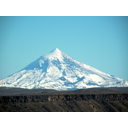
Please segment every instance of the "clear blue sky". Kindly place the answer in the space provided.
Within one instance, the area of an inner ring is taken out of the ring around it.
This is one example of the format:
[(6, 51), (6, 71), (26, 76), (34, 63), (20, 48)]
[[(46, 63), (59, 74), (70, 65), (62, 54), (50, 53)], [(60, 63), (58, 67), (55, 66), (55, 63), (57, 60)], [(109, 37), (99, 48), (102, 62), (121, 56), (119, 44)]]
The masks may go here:
[(128, 17), (79, 17), (81, 16), (75, 17), (42, 17), (44, 16), (39, 17), (0, 17), (0, 80), (20, 70), (38, 58), (42, 55), (46, 54), (53, 50), (53, 49), (58, 48), (71, 57), (76, 60), (91, 66), (101, 71), (128, 81)]

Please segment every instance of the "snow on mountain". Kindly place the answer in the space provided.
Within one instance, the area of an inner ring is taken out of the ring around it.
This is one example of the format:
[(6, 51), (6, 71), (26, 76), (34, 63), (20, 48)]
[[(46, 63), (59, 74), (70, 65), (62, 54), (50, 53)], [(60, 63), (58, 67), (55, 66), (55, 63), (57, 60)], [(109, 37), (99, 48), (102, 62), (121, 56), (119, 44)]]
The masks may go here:
[(64, 53), (60, 50), (56, 48), (56, 49), (49, 53), (45, 55), (40, 57), (36, 60), (21, 70), (8, 77), (4, 79), (0, 80), (0, 87), (17, 87), (21, 88), (34, 89), (38, 88), (47, 89), (66, 90), (70, 90), (81, 89), (96, 87), (121, 87), (128, 86), (128, 82), (118, 78), (102, 72), (96, 69), (84, 64), (77, 61), (73, 59)]

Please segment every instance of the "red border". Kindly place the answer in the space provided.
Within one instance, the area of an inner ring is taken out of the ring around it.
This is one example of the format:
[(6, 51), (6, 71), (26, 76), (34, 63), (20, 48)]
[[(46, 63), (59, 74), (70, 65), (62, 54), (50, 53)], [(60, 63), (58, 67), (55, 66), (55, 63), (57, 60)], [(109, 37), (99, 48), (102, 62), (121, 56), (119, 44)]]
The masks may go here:
[(10, 1), (4, 1), (4, 0), (0, 2), (0, 15), (3, 16), (128, 16), (127, 5), (128, 5), (126, 0), (119, 1), (113, 0), (115, 1), (109, 0), (104, 1), (102, 0), (78, 0), (80, 1), (67, 0), (59, 1), (61, 0), (39, 1), (40, 0), (34, 1), (25, 1), (27, 0), (17, 1), (12, 0)]

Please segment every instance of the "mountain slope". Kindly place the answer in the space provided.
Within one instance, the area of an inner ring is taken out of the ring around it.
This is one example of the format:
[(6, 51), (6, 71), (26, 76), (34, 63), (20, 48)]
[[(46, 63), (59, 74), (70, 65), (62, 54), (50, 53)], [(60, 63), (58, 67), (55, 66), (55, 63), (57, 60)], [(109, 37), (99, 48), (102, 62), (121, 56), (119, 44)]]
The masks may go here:
[(39, 88), (47, 89), (64, 90), (72, 90), (88, 88), (95, 87), (117, 87), (128, 86), (128, 82), (113, 76), (111, 76), (100, 71), (87, 65), (81, 63), (73, 59), (58, 49), (56, 49), (51, 52), (50, 53), (40, 57), (36, 60), (21, 70), (6, 78), (2, 80), (0, 80), (0, 87), (16, 87), (32, 89)]

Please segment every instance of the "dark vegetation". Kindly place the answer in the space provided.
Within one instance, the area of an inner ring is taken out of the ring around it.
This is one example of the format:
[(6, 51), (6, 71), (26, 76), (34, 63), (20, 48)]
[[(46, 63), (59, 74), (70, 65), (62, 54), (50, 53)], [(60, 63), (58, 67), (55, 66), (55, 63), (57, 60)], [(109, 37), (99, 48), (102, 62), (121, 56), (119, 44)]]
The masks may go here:
[[(36, 90), (32, 90), (34, 91), (30, 93), (25, 92), (21, 89), (22, 90), (20, 93), (15, 91), (12, 88), (11, 92), (12, 94), (9, 93), (8, 95), (4, 93), (4, 95), (1, 94), (0, 99), (0, 111), (3, 112), (128, 112), (128, 88), (103, 88), (83, 89), (72, 91), (65, 91), (45, 90), (40, 90), (42, 89)], [(5, 88), (2, 90), (6, 90)], [(0, 90), (1, 92), (1, 87)]]
[(70, 91), (58, 91), (51, 89), (30, 89), (14, 88), (8, 88), (0, 87), (0, 95), (2, 96), (6, 95), (4, 96), (11, 95), (33, 95), (37, 94), (35, 95), (46, 94), (104, 94), (113, 93), (111, 94), (116, 93), (128, 93), (128, 87), (116, 87), (100, 88), (95, 88), (85, 89), (81, 89)]

